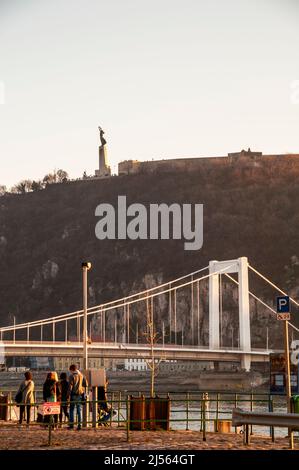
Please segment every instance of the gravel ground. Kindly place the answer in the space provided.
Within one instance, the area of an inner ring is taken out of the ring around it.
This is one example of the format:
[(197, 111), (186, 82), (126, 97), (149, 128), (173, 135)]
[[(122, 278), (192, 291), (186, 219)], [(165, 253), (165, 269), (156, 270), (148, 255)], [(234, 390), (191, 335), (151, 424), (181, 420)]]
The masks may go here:
[[(243, 446), (243, 435), (231, 434), (208, 433), (206, 442), (203, 441), (202, 433), (193, 431), (130, 431), (130, 439), (128, 443), (126, 432), (123, 428), (105, 428), (82, 430), (57, 429), (52, 434), (52, 446), (48, 448), (48, 431), (36, 426), (27, 429), (26, 426), (6, 425), (0, 425), (0, 450), (57, 450), (61, 449), (108, 450), (152, 450), (156, 449), (177, 450), (214, 450), (218, 449), (241, 450), (263, 450), (288, 449), (289, 440), (285, 438), (277, 438), (274, 444), (266, 436), (252, 436), (250, 446)], [(299, 442), (295, 441), (295, 449), (299, 449)]]

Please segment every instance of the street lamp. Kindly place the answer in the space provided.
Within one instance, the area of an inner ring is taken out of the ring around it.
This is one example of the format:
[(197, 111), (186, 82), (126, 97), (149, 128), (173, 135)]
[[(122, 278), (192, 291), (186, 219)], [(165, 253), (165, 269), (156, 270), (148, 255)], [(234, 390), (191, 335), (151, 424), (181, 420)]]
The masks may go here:
[(89, 262), (82, 262), (82, 270), (83, 292), (83, 311), (84, 315), (83, 322), (83, 367), (86, 371), (88, 368), (88, 339), (87, 318), (87, 314), (88, 292), (87, 273), (91, 268), (91, 263)]

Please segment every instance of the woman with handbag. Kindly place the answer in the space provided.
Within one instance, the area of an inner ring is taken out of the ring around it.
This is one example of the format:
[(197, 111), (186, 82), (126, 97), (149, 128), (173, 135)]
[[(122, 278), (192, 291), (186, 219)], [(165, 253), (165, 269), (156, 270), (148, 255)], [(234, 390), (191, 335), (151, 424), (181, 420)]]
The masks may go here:
[(31, 372), (27, 371), (24, 373), (26, 379), (22, 381), (19, 388), (15, 398), (16, 402), (20, 405), (20, 412), (19, 423), (21, 426), (24, 416), (25, 418), (25, 408), (26, 410), (26, 417), (27, 425), (29, 426), (30, 421), (31, 407), (34, 402), (34, 388), (35, 388)]

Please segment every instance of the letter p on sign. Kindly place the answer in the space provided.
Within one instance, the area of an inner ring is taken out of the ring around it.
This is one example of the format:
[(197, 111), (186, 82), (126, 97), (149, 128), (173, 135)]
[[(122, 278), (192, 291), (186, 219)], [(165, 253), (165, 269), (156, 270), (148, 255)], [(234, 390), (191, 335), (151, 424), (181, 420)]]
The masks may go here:
[(280, 296), (278, 297), (277, 298), (277, 313), (289, 313), (290, 309), (290, 305), (289, 296)]

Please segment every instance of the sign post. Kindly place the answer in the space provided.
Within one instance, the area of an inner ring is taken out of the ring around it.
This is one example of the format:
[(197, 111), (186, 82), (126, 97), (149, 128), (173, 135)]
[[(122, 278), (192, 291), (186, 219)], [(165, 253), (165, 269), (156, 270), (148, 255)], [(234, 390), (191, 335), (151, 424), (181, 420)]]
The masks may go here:
[[(287, 409), (288, 413), (291, 413), (291, 388), (290, 365), (289, 345), (288, 326), (288, 322), (290, 319), (290, 305), (289, 296), (278, 296), (277, 299), (277, 320), (283, 320), (284, 324), (284, 338), (285, 360), (286, 365), (285, 372), (286, 391), (287, 403)], [(289, 430), (290, 444), (290, 448), (293, 449), (294, 445), (293, 437), (293, 433), (290, 428)]]
[(49, 431), (48, 440), (48, 446), (51, 446), (52, 442), (52, 438), (51, 433), (53, 425), (53, 415), (59, 415), (61, 410), (59, 402), (46, 402), (44, 403), (38, 407), (38, 413), (42, 415), (43, 416), (49, 416), (49, 422), (48, 427)]
[[(82, 262), (82, 270), (83, 292), (83, 310), (84, 314), (83, 319), (83, 367), (86, 371), (88, 368), (88, 324), (87, 320), (88, 300), (88, 283), (87, 274), (91, 267), (91, 262)], [(83, 426), (86, 427), (88, 426), (89, 416), (89, 404), (87, 398), (83, 405)]]

